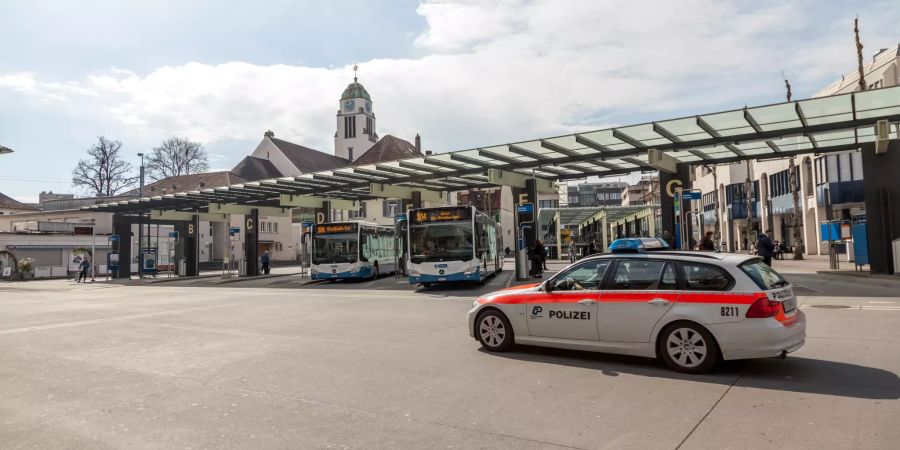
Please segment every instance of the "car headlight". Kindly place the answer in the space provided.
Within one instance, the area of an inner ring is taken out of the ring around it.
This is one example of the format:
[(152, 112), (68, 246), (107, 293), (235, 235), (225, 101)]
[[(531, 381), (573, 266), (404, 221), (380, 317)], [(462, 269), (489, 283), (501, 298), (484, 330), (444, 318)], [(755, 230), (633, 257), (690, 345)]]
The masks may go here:
[(473, 301), (472, 308), (475, 308), (479, 306), (480, 305), (479, 300), (478, 301), (477, 299)]
[(408, 273), (409, 273), (409, 276), (412, 276), (417, 277), (421, 275), (419, 271), (410, 269)]

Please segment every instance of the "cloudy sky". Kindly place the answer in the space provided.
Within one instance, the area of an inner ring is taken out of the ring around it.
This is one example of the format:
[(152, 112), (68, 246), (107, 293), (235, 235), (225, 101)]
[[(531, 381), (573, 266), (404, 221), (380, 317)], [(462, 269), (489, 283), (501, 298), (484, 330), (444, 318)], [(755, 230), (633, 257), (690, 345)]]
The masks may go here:
[(352, 77), (351, 65), (360, 64), (359, 79), (373, 97), (380, 135), (391, 134), (410, 140), (419, 132), (426, 150), (447, 151), (780, 101), (784, 98), (782, 71), (791, 79), (795, 98), (808, 97), (856, 66), (851, 19), (859, 13), (866, 56), (899, 42), (900, 1), (717, 1), (697, 0), (633, 2), (594, 0), (398, 1), (394, 0), (298, 1), (276, 0), (232, 1), (2, 0), (0, 16), (0, 144), (16, 151), (0, 157), (0, 191), (24, 201), (35, 201), (40, 191), (71, 192), (71, 170), (99, 135), (121, 140), (130, 160), (173, 134), (202, 142), (208, 150), (212, 169), (228, 169), (252, 150), (268, 128), (278, 137), (331, 153), (339, 95)]

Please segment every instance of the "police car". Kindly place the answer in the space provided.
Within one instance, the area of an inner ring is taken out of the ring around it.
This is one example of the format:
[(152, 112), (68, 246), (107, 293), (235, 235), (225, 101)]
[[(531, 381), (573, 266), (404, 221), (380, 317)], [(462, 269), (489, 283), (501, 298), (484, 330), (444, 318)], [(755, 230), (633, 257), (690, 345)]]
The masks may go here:
[(505, 351), (518, 344), (592, 351), (660, 358), (677, 371), (692, 373), (708, 372), (721, 360), (782, 357), (800, 348), (805, 342), (805, 316), (798, 308), (792, 286), (758, 257), (748, 255), (696, 252), (648, 251), (638, 248), (620, 248), (619, 252), (586, 258), (568, 267), (540, 284), (509, 288), (478, 298), (468, 314), (469, 333), (488, 351)]

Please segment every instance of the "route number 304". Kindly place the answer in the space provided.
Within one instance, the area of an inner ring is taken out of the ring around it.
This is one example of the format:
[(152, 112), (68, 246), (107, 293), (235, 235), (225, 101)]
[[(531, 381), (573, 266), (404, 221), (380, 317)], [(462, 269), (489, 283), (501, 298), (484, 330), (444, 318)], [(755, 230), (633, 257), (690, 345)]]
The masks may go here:
[(730, 307), (721, 307), (720, 312), (721, 316), (726, 317), (735, 317), (739, 315), (738, 307), (728, 306)]

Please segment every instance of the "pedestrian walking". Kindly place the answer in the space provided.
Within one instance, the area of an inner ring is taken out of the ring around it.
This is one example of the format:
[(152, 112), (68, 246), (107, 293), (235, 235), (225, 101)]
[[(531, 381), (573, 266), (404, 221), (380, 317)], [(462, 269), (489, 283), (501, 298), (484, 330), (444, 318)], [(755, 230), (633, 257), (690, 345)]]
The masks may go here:
[(587, 255), (592, 255), (598, 253), (599, 253), (599, 249), (597, 243), (595, 239), (592, 239), (589, 244), (587, 253), (589, 254)]
[(82, 282), (82, 280), (86, 282), (88, 271), (91, 267), (89, 259), (86, 256), (79, 265), (80, 270), (77, 282)]
[(568, 251), (569, 259), (570, 263), (574, 263), (576, 260), (576, 248), (574, 240), (571, 240), (568, 247)]
[(772, 258), (774, 254), (774, 244), (769, 235), (772, 233), (771, 230), (766, 230), (767, 233), (758, 235), (758, 240), (756, 244), (756, 249), (757, 255), (762, 257), (764, 262), (771, 267)]
[(270, 272), (270, 259), (269, 252), (265, 250), (261, 258), (262, 268), (264, 274), (268, 275)]
[(531, 252), (532, 276), (535, 278), (542, 278), (543, 258), (544, 249), (543, 245), (540, 240), (536, 240), (532, 248)]

